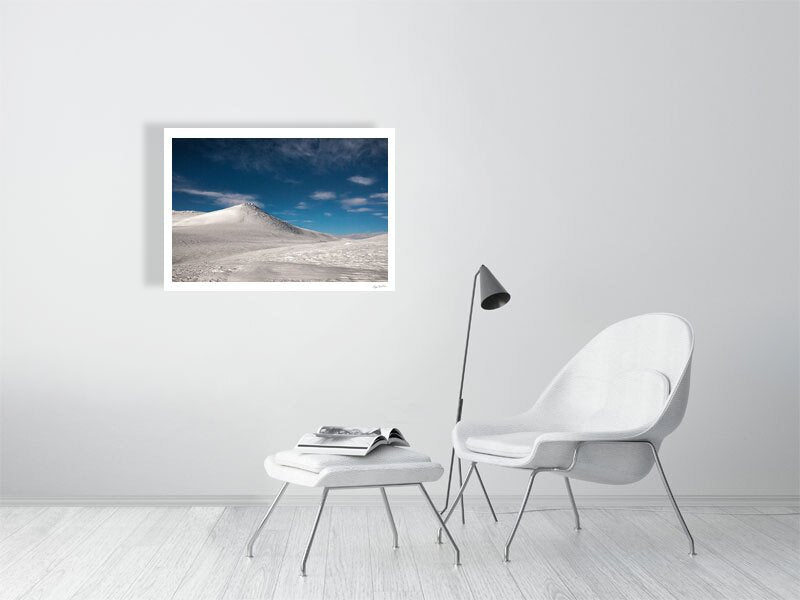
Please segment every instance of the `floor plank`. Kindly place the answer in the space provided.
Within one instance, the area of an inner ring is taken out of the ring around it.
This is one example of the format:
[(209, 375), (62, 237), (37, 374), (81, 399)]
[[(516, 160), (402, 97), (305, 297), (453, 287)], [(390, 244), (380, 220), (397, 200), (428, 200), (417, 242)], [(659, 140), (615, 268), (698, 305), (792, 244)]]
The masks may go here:
[(316, 513), (316, 508), (303, 507), (296, 510), (293, 524), (285, 539), (285, 554), (279, 568), (277, 579), (272, 597), (276, 600), (301, 598), (305, 600), (320, 600), (325, 590), (325, 567), (328, 560), (328, 540), (331, 522), (330, 518), (323, 517), (320, 521), (314, 541), (314, 545), (325, 550), (318, 552), (314, 560), (314, 569), (310, 569), (310, 560), (308, 574), (305, 578), (300, 576), (300, 563)]
[(81, 508), (69, 519), (39, 543), (32, 547), (7, 569), (0, 573), (0, 587), (4, 600), (13, 600), (18, 598), (51, 572), (62, 561), (69, 557), (80, 545), (88, 537), (105, 521), (115, 513), (118, 509), (107, 507)]
[(571, 510), (555, 506), (543, 511), (534, 498), (516, 536), (509, 563), (502, 563), (502, 550), (516, 514), (514, 505), (496, 506), (502, 522), (494, 524), (485, 506), (468, 506), (466, 526), (456, 519), (451, 530), (462, 550), (462, 566), (454, 569), (451, 546), (435, 544), (436, 522), (427, 505), (397, 502), (393, 507), (401, 546), (393, 550), (391, 532), (381, 503), (362, 506), (332, 504), (325, 509), (308, 565), (308, 577), (300, 577), (299, 564), (316, 511), (315, 506), (279, 506), (257, 543), (253, 560), (243, 557), (245, 542), (267, 508), (263, 507), (59, 507), (45, 508), (3, 507), (0, 512), (0, 600), (207, 600), (305, 600), (378, 598), (382, 600), (559, 599), (711, 600), (715, 599), (764, 600), (800, 597), (800, 530), (793, 506), (687, 507), (684, 512), (697, 543), (698, 557), (688, 558), (686, 541), (670, 507), (581, 508), (583, 530), (574, 532)]
[[(455, 568), (453, 550), (445, 536), (443, 545), (435, 543), (438, 522), (427, 506), (418, 507), (401, 507), (396, 513), (398, 530), (404, 532), (404, 545), (413, 551), (416, 567), (424, 597), (428, 599), (445, 600), (453, 599), (458, 600), (474, 598), (460, 566)], [(462, 545), (458, 534), (453, 534), (457, 544)]]
[(192, 563), (224, 511), (222, 507), (193, 507), (187, 513), (185, 517), (172, 532), (124, 596), (125, 600), (161, 600), (172, 597), (183, 577)]
[[(591, 589), (581, 580), (568, 582), (566, 576), (550, 558), (533, 533), (537, 531), (537, 524), (540, 514), (535, 512), (525, 513), (510, 551), (509, 562), (505, 564), (526, 600), (560, 600), (595, 597)], [(500, 505), (495, 508), (500, 522), (496, 525), (487, 525), (483, 526), (495, 546), (496, 552), (483, 560), (502, 560), (505, 545), (514, 523), (519, 507), (510, 505)], [(485, 516), (479, 522), (485, 523)]]
[(32, 548), (41, 542), (81, 512), (81, 508), (73, 507), (54, 507), (45, 510), (29, 522), (18, 529), (0, 543), (0, 574), (23, 556)]
[[(575, 559), (579, 565), (584, 561), (580, 555), (591, 554), (601, 571), (614, 580), (624, 582), (629, 585), (624, 590), (624, 595), (640, 598), (671, 598), (672, 594), (668, 587), (664, 585), (663, 578), (650, 572), (638, 557), (635, 561), (629, 559), (631, 550), (625, 539), (621, 539), (610, 522), (601, 511), (589, 509), (579, 509), (581, 513), (581, 521), (582, 529), (574, 534), (568, 541), (580, 549)], [(573, 523), (571, 509), (564, 509), (557, 512), (551, 512), (551, 517), (561, 522), (561, 528)]]
[(313, 558), (323, 552), (328, 554), (324, 573), (325, 583), (323, 598), (327, 600), (369, 600), (373, 598), (372, 578), (366, 575), (371, 572), (371, 559), (369, 529), (365, 526), (364, 517), (365, 508), (350, 506), (334, 506), (329, 509), (330, 531), (327, 548), (314, 547), (311, 552), (308, 569), (313, 569)]
[(747, 527), (736, 527), (736, 518), (722, 514), (699, 514), (692, 516), (694, 530), (701, 539), (705, 536), (714, 540), (719, 544), (720, 552), (724, 552), (727, 559), (733, 564), (782, 598), (800, 598), (800, 580), (796, 554), (785, 548), (779, 547), (767, 536)]
[(776, 516), (780, 516), (793, 517), (793, 521), (800, 527), (800, 506), (775, 506), (771, 505), (767, 506), (762, 505), (758, 505), (753, 508), (759, 512)]
[(785, 548), (787, 552), (800, 552), (800, 531), (791, 524), (787, 522), (783, 522), (769, 514), (756, 511), (750, 511), (743, 513), (739, 511), (728, 512), (726, 509), (723, 514), (735, 516), (736, 520), (746, 525), (750, 530), (768, 537)]
[(226, 600), (256, 600), (272, 598), (280, 571), (280, 567), (284, 560), (288, 538), (293, 525), (296, 508), (278, 507), (262, 531), (254, 548), (254, 558), (245, 557), (247, 540), (266, 512), (268, 507), (258, 507), (253, 520), (244, 538), (238, 548), (232, 549), (236, 560), (235, 566), (222, 596)]
[(186, 507), (158, 507), (148, 511), (146, 517), (132, 532), (84, 582), (70, 598), (76, 600), (119, 600), (125, 596), (130, 588), (153, 558), (165, 541), (185, 518), (190, 508)]
[(210, 534), (173, 596), (173, 600), (195, 600), (220, 598), (228, 586), (231, 577), (244, 554), (246, 542), (258, 519), (262, 516), (262, 510), (257, 507), (228, 507)]
[[(385, 510), (381, 508), (372, 508), (367, 510), (367, 525), (371, 559), (371, 575), (373, 584), (374, 598), (384, 600), (407, 600), (424, 599), (417, 569), (413, 555), (413, 548), (409, 546), (409, 535), (398, 528), (399, 548), (392, 548), (393, 539), (390, 526)], [(392, 512), (396, 513), (399, 507), (395, 505)], [(388, 492), (390, 504), (392, 501), (391, 492)]]
[(0, 510), (0, 542), (1, 542), (40, 515), (47, 509), (40, 507), (2, 507)]
[[(610, 553), (606, 545), (601, 542), (611, 534), (601, 521), (602, 513), (594, 515), (584, 515), (583, 529), (576, 531), (573, 514), (571, 510), (542, 511), (541, 528), (540, 534), (553, 542), (551, 556), (558, 556), (559, 560), (575, 567), (571, 577), (582, 578), (597, 596), (637, 599), (653, 597), (656, 587), (648, 584), (648, 579), (641, 580), (633, 575), (626, 552)], [(597, 532), (586, 532), (589, 525), (595, 528)]]
[(663, 579), (667, 586), (681, 597), (712, 598), (729, 598), (747, 599), (776, 598), (775, 594), (732, 561), (728, 553), (720, 553), (713, 539), (698, 527), (700, 514), (684, 514), (688, 525), (695, 539), (697, 556), (688, 556), (688, 542), (673, 512), (669, 511), (650, 512), (646, 510), (632, 511), (617, 511), (609, 511), (615, 514), (621, 538), (628, 546), (634, 538), (645, 541), (643, 563), (651, 565), (652, 572)]
[(77, 545), (51, 570), (26, 593), (19, 598), (23, 600), (62, 600), (73, 595), (114, 550), (138, 527), (152, 509), (127, 507), (118, 509)]
[[(462, 553), (462, 571), (474, 597), (489, 600), (493, 599), (502, 600), (508, 598), (522, 598), (523, 594), (516, 581), (511, 575), (508, 564), (502, 562), (502, 554), (487, 533), (486, 528), (502, 528), (501, 523), (495, 523), (490, 514), (478, 514), (470, 507), (466, 507), (466, 525), (462, 527), (459, 520), (456, 521), (459, 532), (457, 541), (460, 545)], [(457, 518), (455, 513), (453, 519)]]

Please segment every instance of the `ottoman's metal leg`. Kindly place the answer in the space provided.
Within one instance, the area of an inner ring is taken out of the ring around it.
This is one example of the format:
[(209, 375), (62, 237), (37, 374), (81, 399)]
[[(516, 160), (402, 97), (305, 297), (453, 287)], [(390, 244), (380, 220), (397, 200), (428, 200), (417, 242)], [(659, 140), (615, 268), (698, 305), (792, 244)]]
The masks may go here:
[(329, 488), (323, 488), (321, 500), (311, 532), (307, 544), (303, 557), (301, 567), (301, 576), (306, 577), (306, 565), (308, 558), (323, 510), (329, 490)]
[(398, 534), (395, 523), (389, 503), (387, 495), (384, 487), (380, 487), (380, 490), (390, 526), (391, 526), (393, 537), (393, 548), (398, 548)]
[[(439, 522), (441, 527), (440, 532), (443, 529), (454, 549), (455, 557), (454, 565), (457, 566), (461, 565), (460, 558), (460, 551), (440, 514), (431, 500), (427, 492), (422, 483), (419, 483), (419, 487), (423, 495), (427, 501), (433, 512)], [(455, 507), (454, 503), (453, 507)]]
[(246, 557), (253, 557), (253, 547), (255, 542), (280, 499), (290, 483), (285, 482), (276, 496), (269, 508), (265, 516), (249, 540), (246, 549)]

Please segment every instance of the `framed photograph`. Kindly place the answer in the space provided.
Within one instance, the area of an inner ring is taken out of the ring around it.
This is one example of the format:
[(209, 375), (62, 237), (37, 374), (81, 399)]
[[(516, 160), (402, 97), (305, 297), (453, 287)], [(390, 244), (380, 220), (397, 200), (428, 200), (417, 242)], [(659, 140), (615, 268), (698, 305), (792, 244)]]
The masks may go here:
[(394, 129), (362, 128), (165, 128), (164, 133), (164, 199), (165, 289), (171, 291), (210, 290), (305, 290), (394, 291)]

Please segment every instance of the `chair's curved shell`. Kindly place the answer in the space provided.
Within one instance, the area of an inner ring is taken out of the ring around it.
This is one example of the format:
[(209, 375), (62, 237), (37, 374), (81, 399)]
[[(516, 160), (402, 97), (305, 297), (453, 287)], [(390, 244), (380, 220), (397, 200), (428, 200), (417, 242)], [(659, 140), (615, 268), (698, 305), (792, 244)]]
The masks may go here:
[(453, 443), (457, 456), (468, 461), (523, 469), (568, 468), (572, 462), (576, 446), (580, 442), (580, 449), (568, 477), (609, 484), (628, 484), (643, 478), (654, 465), (653, 451), (645, 444), (608, 444), (601, 441), (648, 441), (658, 448), (663, 438), (677, 427), (683, 418), (687, 405), (693, 344), (693, 331), (688, 321), (674, 314), (656, 313), (630, 318), (609, 326), (589, 342), (558, 374), (531, 408), (521, 415), (491, 423), (460, 422), (453, 431)]

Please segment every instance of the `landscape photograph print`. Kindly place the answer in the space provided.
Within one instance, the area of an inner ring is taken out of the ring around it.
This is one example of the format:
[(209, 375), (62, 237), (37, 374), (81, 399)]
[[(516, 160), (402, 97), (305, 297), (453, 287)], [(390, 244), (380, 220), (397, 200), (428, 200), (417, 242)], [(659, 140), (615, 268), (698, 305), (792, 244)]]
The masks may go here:
[(394, 285), (394, 130), (367, 128), (333, 129), (256, 129), (166, 128), (164, 141), (165, 237), (165, 289), (173, 291), (190, 290), (342, 290), (393, 291)]

